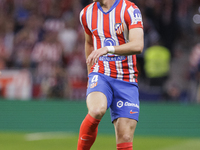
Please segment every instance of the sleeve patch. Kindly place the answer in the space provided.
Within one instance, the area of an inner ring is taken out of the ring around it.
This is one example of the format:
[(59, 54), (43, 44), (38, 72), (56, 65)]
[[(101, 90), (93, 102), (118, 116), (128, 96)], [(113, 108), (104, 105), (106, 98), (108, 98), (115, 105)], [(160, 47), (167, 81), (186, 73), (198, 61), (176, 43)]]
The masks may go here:
[(134, 9), (133, 7), (129, 7), (128, 10), (128, 12), (131, 18), (131, 25), (134, 25), (140, 23), (138, 22), (142, 22), (142, 16), (140, 10), (138, 8)]

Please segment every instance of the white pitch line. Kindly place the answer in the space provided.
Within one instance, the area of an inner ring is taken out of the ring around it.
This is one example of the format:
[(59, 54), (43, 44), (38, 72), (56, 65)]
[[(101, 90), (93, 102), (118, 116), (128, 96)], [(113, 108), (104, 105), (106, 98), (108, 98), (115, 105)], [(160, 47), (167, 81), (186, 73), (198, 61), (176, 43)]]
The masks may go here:
[(30, 141), (44, 140), (49, 139), (58, 139), (69, 138), (75, 135), (76, 134), (64, 132), (39, 132), (37, 133), (30, 133), (25, 135), (25, 140)]

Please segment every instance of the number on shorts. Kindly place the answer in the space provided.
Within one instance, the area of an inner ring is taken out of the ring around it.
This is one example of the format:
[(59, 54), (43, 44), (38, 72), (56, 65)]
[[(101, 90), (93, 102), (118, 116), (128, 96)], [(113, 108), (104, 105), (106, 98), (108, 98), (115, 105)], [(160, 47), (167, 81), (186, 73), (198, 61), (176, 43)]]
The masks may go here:
[(98, 80), (98, 75), (94, 75), (91, 82), (97, 82)]

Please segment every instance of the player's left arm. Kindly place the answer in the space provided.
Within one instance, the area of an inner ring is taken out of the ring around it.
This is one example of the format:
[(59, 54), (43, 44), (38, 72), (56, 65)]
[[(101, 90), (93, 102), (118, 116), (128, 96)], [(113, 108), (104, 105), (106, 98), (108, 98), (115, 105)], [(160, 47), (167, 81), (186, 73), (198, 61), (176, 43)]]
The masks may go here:
[(129, 34), (129, 41), (128, 43), (117, 46), (114, 46), (115, 50), (114, 54), (121, 55), (133, 55), (142, 53), (144, 45), (144, 36), (143, 29), (141, 28), (132, 28), (134, 29), (130, 29)]
[[(115, 52), (114, 50), (114, 54), (121, 55), (133, 55), (142, 53), (144, 45), (144, 33), (142, 28), (133, 28), (129, 30), (129, 42), (118, 46), (114, 46)], [(98, 49), (94, 51), (88, 56), (87, 60), (87, 64), (92, 64), (96, 63), (99, 57), (108, 53), (109, 51), (107, 47), (103, 47), (103, 48)]]

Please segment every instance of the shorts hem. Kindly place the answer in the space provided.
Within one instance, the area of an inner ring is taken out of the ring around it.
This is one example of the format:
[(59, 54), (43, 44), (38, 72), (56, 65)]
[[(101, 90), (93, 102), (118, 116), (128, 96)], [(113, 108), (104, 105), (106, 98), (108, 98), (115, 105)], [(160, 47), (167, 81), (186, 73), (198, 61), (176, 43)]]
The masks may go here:
[(120, 116), (113, 118), (111, 121), (113, 124), (114, 120), (115, 120), (119, 118), (126, 118), (136, 120), (138, 123), (139, 119), (137, 118), (135, 118), (131, 117), (133, 118), (129, 117)]

